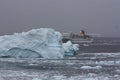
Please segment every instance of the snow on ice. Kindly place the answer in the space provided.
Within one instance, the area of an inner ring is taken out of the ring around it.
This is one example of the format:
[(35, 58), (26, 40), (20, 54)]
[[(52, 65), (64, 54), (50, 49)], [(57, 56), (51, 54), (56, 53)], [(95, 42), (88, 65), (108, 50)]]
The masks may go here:
[(63, 44), (62, 41), (62, 34), (60, 32), (53, 30), (55, 29), (47, 28), (42, 28), (38, 29), (34, 29), (27, 32), (17, 33), (12, 34), (14, 35), (9, 35), (1, 36), (0, 39), (1, 46), (0, 47), (0, 56), (5, 56), (19, 58), (43, 58), (41, 57), (48, 59), (57, 59), (64, 58), (64, 57), (67, 53), (67, 55), (71, 54), (70, 55), (77, 51), (79, 46), (77, 45), (79, 44), (72, 44), (69, 40), (69, 42)]
[(85, 69), (101, 69), (103, 67), (101, 66), (83, 66), (80, 68)]
[(66, 42), (68, 43), (63, 43), (63, 48), (65, 52), (65, 55), (71, 56), (75, 54), (74, 53), (78, 50), (79, 50), (79, 46), (80, 45), (76, 44), (73, 45), (71, 41)]

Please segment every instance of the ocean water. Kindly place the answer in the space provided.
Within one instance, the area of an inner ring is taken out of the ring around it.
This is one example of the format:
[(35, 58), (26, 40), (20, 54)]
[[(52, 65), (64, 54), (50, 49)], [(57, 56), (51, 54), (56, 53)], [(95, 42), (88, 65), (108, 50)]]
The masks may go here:
[(120, 38), (94, 38), (94, 42), (89, 44), (81, 45), (80, 43), (80, 50), (79, 50), (77, 55), (64, 59), (49, 59), (31, 58), (16, 58), (0, 58), (0, 80), (120, 80)]
[(102, 37), (98, 38), (94, 38), (94, 42), (89, 44), (81, 45), (80, 43), (80, 48), (79, 53), (116, 53), (120, 52), (120, 38), (113, 38)]

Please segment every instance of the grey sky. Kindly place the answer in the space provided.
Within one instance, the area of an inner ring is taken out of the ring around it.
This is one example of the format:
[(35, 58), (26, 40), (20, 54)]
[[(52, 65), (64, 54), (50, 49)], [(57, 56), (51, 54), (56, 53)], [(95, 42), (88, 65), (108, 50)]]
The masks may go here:
[(27, 31), (34, 28), (46, 27), (53, 28), (59, 31), (65, 32), (72, 32), (79, 33), (80, 30), (83, 29), (87, 31), (89, 33), (94, 33), (101, 34), (105, 36), (116, 36), (120, 37), (120, 0), (0, 0), (0, 35), (7, 34), (11, 34), (14, 32), (18, 32)]

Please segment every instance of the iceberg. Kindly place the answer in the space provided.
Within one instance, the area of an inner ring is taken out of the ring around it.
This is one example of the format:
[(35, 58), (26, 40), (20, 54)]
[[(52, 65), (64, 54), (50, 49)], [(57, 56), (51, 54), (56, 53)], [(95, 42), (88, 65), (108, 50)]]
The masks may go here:
[[(60, 59), (64, 58), (64, 57), (66, 53), (66, 51), (68, 55), (68, 50), (73, 50), (73, 52), (78, 50), (78, 45), (70, 43), (71, 42), (68, 42), (65, 44), (62, 43), (62, 34), (60, 32), (53, 30), (55, 29), (47, 28), (41, 28), (39, 29), (33, 29), (27, 32), (17, 33), (12, 34), (14, 35), (8, 35), (0, 36), (0, 56), (7, 56), (15, 58), (37, 58), (54, 59)], [(67, 47), (71, 47), (71, 45), (73, 49)]]
[(79, 49), (79, 45), (77, 44), (72, 44), (72, 42), (70, 41), (65, 42), (67, 43), (63, 43), (63, 47), (65, 54), (65, 56), (71, 56), (75, 55), (76, 51), (80, 50)]

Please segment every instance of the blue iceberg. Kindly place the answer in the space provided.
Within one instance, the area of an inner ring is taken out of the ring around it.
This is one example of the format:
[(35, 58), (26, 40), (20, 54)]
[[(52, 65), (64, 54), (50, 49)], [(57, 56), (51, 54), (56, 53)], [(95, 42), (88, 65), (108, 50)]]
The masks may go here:
[[(70, 43), (71, 42), (67, 43), (68, 46), (66, 46), (66, 45), (62, 43), (62, 34), (60, 32), (53, 30), (55, 29), (47, 28), (41, 28), (39, 29), (34, 29), (27, 32), (17, 33), (12, 34), (14, 35), (5, 35), (0, 37), (0, 56), (7, 56), (15, 58), (37, 58), (54, 59), (60, 59), (64, 58), (64, 57), (66, 53), (67, 52), (68, 55), (68, 52), (65, 50), (69, 50), (70, 49), (66, 47), (70, 47), (72, 44), (73, 46), (73, 50), (72, 48), (73, 52), (74, 52), (78, 50), (78, 45)], [(68, 45), (69, 44), (71, 45)]]

